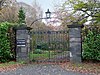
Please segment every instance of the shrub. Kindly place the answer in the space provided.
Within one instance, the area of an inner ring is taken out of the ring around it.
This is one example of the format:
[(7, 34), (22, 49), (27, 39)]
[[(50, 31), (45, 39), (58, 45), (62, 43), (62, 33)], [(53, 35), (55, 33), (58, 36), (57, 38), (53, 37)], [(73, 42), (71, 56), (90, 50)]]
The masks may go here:
[(42, 50), (38, 49), (37, 49), (32, 53), (37, 54), (42, 54)]
[(92, 31), (89, 30), (87, 35), (83, 43), (83, 58), (86, 59), (95, 60), (99, 60), (100, 62), (100, 33), (95, 30), (90, 30)]
[(4, 23), (0, 23), (0, 62), (7, 62), (11, 57), (10, 43), (8, 35), (8, 30), (10, 26), (10, 24), (6, 22)]

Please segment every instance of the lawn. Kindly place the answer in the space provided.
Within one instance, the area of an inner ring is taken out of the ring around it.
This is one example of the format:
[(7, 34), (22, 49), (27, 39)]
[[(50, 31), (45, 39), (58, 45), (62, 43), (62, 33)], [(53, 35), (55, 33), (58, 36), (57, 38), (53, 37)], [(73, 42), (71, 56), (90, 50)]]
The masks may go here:
[(44, 59), (48, 59), (50, 56), (50, 58), (54, 56), (54, 52), (50, 51), (51, 52), (47, 51), (45, 51), (39, 54), (37, 53), (38, 54), (34, 53), (32, 54), (31, 57), (32, 58), (35, 60)]
[(51, 58), (54, 58), (58, 56), (62, 56), (66, 54), (66, 51), (61, 52), (57, 52), (52, 50), (50, 51), (44, 51), (41, 53), (34, 53), (34, 51), (31, 55), (31, 59), (38, 60), (43, 60)]

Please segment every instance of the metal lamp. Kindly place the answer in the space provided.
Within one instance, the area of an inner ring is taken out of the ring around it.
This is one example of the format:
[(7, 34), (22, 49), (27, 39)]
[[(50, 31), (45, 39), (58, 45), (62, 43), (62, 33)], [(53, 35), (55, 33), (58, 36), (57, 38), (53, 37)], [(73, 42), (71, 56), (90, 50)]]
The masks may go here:
[(48, 19), (51, 17), (51, 13), (48, 8), (47, 12), (45, 12), (47, 20)]

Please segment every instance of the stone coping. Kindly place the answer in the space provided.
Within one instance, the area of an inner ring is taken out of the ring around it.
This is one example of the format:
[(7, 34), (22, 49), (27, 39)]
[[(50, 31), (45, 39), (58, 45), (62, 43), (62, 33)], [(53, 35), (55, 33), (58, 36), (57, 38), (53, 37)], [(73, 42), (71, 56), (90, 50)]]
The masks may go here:
[(23, 29), (31, 30), (33, 28), (29, 27), (25, 26), (27, 25), (22, 25), (14, 27), (14, 30), (25, 30)]
[(67, 25), (68, 28), (81, 28), (79, 27), (83, 28), (85, 26), (83, 25), (78, 25), (74, 24), (76, 25), (73, 24), (71, 25)]

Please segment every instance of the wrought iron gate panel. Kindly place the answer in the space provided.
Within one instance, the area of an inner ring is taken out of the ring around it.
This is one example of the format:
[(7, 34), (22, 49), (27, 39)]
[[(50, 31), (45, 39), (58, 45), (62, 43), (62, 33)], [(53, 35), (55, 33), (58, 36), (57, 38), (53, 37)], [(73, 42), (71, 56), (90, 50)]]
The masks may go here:
[(32, 55), (33, 61), (42, 62), (56, 62), (61, 61), (59, 62), (68, 61), (68, 35), (67, 31), (63, 31), (65, 30), (61, 31), (32, 31), (32, 53), (33, 51)]

